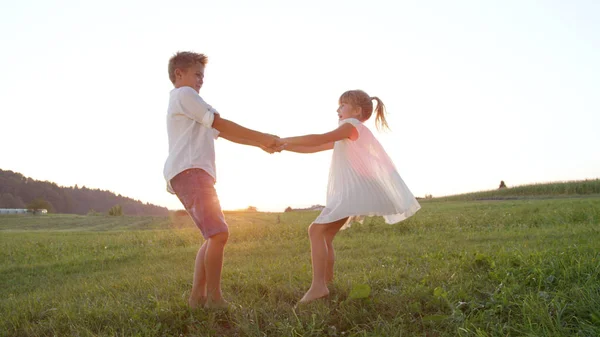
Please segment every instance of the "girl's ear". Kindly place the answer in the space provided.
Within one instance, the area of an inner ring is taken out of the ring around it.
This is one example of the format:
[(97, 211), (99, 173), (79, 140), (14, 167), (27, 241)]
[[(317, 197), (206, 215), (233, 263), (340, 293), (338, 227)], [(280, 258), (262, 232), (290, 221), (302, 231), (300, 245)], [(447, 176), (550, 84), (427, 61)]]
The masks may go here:
[(357, 115), (360, 117), (362, 116), (362, 108), (360, 107), (356, 107), (355, 110)]

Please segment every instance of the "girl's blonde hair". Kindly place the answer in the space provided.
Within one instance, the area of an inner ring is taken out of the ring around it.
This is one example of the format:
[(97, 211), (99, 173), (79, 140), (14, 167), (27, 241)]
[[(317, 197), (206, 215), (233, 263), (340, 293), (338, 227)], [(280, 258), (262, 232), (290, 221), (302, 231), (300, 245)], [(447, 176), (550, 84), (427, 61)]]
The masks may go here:
[(347, 103), (362, 109), (361, 120), (364, 121), (368, 120), (371, 116), (373, 112), (373, 100), (377, 101), (376, 114), (376, 126), (378, 130), (385, 129), (389, 129), (385, 116), (387, 114), (384, 103), (376, 96), (371, 97), (365, 92), (361, 90), (351, 90), (343, 93), (339, 99), (339, 103)]

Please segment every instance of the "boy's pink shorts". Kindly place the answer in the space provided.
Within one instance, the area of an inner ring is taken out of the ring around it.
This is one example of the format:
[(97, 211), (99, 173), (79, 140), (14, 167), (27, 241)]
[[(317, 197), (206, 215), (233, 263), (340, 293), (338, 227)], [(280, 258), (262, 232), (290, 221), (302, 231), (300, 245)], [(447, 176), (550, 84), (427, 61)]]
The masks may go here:
[(200, 230), (204, 238), (207, 239), (216, 234), (224, 232), (228, 232), (228, 226), (225, 220), (214, 185), (215, 182), (213, 177), (203, 170), (194, 168), (183, 171), (171, 179), (171, 187), (196, 225)]

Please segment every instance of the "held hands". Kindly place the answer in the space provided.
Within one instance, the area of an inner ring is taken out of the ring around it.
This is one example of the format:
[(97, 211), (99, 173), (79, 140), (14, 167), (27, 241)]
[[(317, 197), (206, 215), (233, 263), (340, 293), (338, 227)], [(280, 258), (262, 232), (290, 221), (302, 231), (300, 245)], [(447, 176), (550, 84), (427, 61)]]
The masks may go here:
[(261, 149), (268, 153), (280, 152), (285, 149), (286, 144), (277, 136), (269, 134), (265, 134), (264, 140), (263, 140), (260, 144)]

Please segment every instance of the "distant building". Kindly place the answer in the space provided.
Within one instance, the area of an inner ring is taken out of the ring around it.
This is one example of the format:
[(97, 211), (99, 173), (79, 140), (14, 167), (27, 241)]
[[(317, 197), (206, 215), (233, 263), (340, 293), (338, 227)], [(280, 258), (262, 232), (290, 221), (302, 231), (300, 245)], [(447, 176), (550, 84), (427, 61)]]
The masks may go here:
[(25, 209), (8, 209), (0, 208), (0, 214), (27, 214), (29, 210)]
[(294, 211), (320, 211), (324, 209), (326, 207), (322, 205), (314, 205), (312, 206), (307, 208), (303, 208), (291, 209)]
[(49, 212), (45, 209), (30, 210), (28, 209), (10, 209), (0, 208), (0, 214), (27, 214), (31, 213), (36, 214), (46, 214)]

